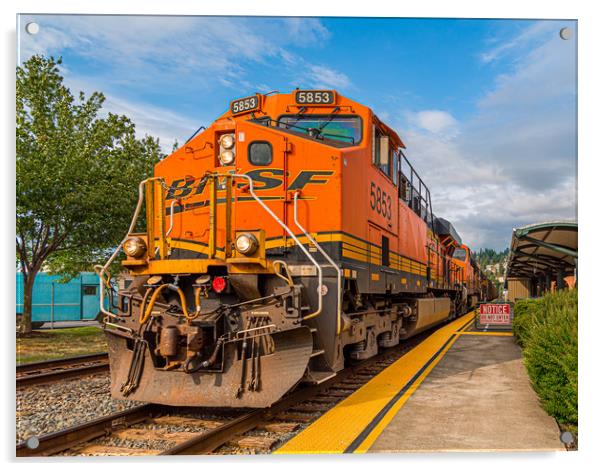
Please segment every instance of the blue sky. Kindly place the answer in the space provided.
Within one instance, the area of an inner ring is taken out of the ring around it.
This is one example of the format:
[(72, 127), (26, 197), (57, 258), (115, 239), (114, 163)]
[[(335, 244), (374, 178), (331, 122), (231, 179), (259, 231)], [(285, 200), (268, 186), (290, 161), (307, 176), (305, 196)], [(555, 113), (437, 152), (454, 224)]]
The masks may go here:
[[(321, 18), (278, 18), (27, 15), (20, 18), (19, 60), (23, 61), (36, 52), (62, 56), (66, 83), (75, 91), (101, 91), (107, 96), (106, 109), (132, 118), (140, 134), (152, 134), (168, 151), (176, 138), (181, 144), (198, 126), (209, 123), (226, 109), (231, 99), (259, 91), (288, 91), (295, 88), (332, 88), (373, 108), (379, 116), (399, 132), (408, 149), (407, 154), (430, 188), (435, 212), (451, 220), (463, 237), (472, 247), (506, 248), (513, 228), (538, 221), (576, 218), (576, 22), (567, 21)], [(23, 31), (29, 21), (40, 23), (40, 32), (33, 37)], [(561, 27), (571, 27), (574, 38), (565, 42), (558, 34)]]

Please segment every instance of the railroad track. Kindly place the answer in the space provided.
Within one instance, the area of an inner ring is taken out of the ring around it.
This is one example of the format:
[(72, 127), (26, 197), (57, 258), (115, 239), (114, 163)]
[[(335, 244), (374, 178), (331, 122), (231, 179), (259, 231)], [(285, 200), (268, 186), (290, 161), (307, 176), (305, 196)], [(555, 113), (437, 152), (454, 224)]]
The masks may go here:
[(17, 388), (43, 384), (109, 371), (109, 362), (107, 353), (97, 353), (93, 354), (19, 365), (16, 368), (16, 382)]
[(146, 404), (52, 433), (18, 444), (16, 450), (16, 456), (82, 455), (88, 456), (137, 455), (174, 455), (217, 454), (269, 453), (358, 389), (429, 335), (431, 329), (360, 364), (346, 368), (321, 385), (298, 388), (269, 408), (241, 411), (206, 409), (187, 409), (151, 404)]

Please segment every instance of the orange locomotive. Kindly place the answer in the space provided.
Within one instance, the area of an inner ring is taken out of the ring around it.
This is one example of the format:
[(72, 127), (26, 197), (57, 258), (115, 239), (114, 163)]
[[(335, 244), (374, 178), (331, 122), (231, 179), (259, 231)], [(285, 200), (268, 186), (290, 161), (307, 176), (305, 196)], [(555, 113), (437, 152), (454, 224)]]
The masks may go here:
[[(300, 382), (318, 384), (332, 377), (349, 362), (362, 360), (417, 333), (462, 313), (480, 297), (474, 266), (468, 262), (469, 251), (449, 222), (432, 214), (429, 190), (405, 157), (402, 139), (368, 108), (331, 90), (297, 90), (289, 94), (255, 95), (233, 101), (228, 111), (155, 167), (155, 176), (141, 183), (139, 202), (127, 237), (101, 271), (102, 284), (108, 286), (104, 273), (122, 246), (126, 256), (123, 265), (135, 279), (128, 288), (119, 292), (117, 307), (111, 311), (103, 310), (111, 363), (112, 393), (116, 397), (174, 405), (235, 407), (268, 407)], [(146, 209), (146, 231), (136, 233), (138, 215)]]

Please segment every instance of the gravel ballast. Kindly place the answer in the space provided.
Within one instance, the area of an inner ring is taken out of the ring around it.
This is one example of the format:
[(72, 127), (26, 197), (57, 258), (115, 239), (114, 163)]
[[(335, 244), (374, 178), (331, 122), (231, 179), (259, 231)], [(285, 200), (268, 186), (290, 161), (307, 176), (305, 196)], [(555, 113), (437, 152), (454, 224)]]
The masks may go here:
[(79, 378), (43, 385), (29, 387), (16, 391), (16, 442), (19, 443), (32, 436), (37, 436), (56, 431), (142, 404), (138, 402), (113, 399), (110, 395), (110, 379), (108, 374)]

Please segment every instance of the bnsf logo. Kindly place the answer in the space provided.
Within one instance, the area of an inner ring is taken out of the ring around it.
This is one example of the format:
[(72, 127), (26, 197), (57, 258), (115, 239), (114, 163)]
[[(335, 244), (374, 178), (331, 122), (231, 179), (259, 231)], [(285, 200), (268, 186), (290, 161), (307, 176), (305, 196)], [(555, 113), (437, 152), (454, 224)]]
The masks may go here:
[[(273, 189), (282, 185), (284, 173), (282, 169), (258, 169), (250, 171), (246, 173), (254, 182), (254, 190), (261, 191)], [(173, 181), (166, 196), (167, 200), (176, 198), (180, 198), (202, 194), (206, 185), (206, 180), (188, 179), (179, 179)], [(293, 179), (287, 190), (293, 190), (302, 189), (309, 184), (326, 184), (333, 171), (313, 170), (303, 170)], [(237, 187), (242, 187), (246, 185), (246, 181), (239, 182)]]

